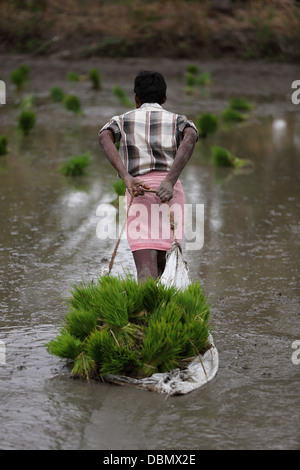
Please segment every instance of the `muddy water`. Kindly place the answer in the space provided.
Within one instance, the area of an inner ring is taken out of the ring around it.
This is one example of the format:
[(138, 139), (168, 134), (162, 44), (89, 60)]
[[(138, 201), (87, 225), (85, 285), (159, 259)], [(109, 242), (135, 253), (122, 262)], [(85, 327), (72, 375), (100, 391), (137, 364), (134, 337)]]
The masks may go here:
[[(96, 235), (98, 205), (114, 198), (111, 183), (115, 176), (98, 147), (97, 130), (109, 116), (123, 110), (109, 93), (109, 86), (99, 95), (87, 90), (87, 84), (71, 85), (85, 100), (84, 117), (73, 117), (58, 105), (52, 105), (41, 92), (35, 105), (39, 118), (33, 134), (23, 139), (16, 131), (15, 123), (18, 110), (12, 103), (1, 107), (1, 132), (9, 136), (10, 154), (0, 158), (0, 202), (1, 222), (0, 245), (0, 326), (6, 354), (0, 365), (0, 411), (1, 415), (0, 448), (9, 449), (299, 449), (299, 365), (292, 362), (292, 341), (300, 340), (299, 317), (299, 226), (300, 115), (294, 106), (286, 105), (284, 95), (276, 102), (252, 96), (258, 106), (246, 124), (220, 129), (218, 135), (206, 142), (199, 142), (193, 157), (181, 178), (186, 194), (186, 202), (205, 204), (205, 241), (201, 251), (185, 251), (192, 279), (200, 278), (207, 293), (211, 296), (214, 337), (220, 356), (220, 368), (217, 376), (211, 383), (188, 395), (166, 399), (158, 394), (93, 382), (88, 384), (72, 379), (58, 359), (48, 355), (44, 344), (56, 335), (65, 312), (62, 300), (67, 294), (71, 282), (96, 278), (107, 265), (115, 242), (111, 240), (99, 240)], [(209, 149), (211, 144), (223, 145), (238, 156), (252, 160), (253, 167), (246, 171), (215, 168), (210, 164)], [(69, 179), (58, 174), (57, 170), (67, 155), (90, 151), (93, 163), (84, 177)], [(124, 239), (120, 246), (114, 268), (114, 273), (121, 273), (124, 267), (134, 271), (131, 255)], [(178, 106), (188, 114), (192, 113), (195, 101), (181, 93), (170, 99), (170, 108)], [(222, 107), (230, 94), (214, 94), (213, 88), (210, 96), (202, 99), (206, 107)], [(11, 102), (17, 99), (10, 90)]]

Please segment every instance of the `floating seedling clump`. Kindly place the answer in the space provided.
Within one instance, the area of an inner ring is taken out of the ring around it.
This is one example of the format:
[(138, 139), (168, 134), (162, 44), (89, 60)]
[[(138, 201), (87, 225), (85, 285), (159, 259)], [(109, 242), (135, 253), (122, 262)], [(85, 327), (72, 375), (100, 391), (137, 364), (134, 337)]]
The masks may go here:
[(53, 86), (50, 91), (50, 95), (53, 101), (58, 102), (62, 102), (64, 99), (65, 95), (62, 89), (56, 86)]
[(29, 109), (25, 109), (19, 114), (18, 125), (19, 129), (21, 130), (24, 135), (28, 135), (35, 125), (36, 120), (36, 116), (35, 112)]
[(28, 65), (24, 64), (22, 64), (10, 74), (10, 80), (16, 87), (17, 91), (21, 90), (24, 85), (27, 81), (30, 70)]
[(75, 95), (69, 95), (64, 97), (64, 105), (67, 110), (72, 112), (76, 114), (82, 114), (80, 101), (78, 97)]
[(85, 169), (90, 163), (90, 155), (87, 151), (87, 153), (80, 155), (76, 155), (72, 157), (69, 157), (65, 163), (61, 165), (59, 172), (64, 175), (67, 176), (79, 176), (84, 174), (85, 170)]
[(227, 108), (223, 110), (222, 115), (223, 120), (229, 122), (241, 122), (246, 120), (247, 118), (248, 117), (235, 109), (229, 108)]
[(229, 105), (230, 109), (233, 109), (237, 111), (251, 111), (249, 110), (253, 109), (253, 104), (242, 98), (232, 98), (230, 101)]
[(98, 90), (99, 90), (102, 88), (101, 83), (101, 76), (99, 72), (96, 68), (92, 68), (89, 72), (89, 78), (92, 83), (92, 85), (93, 89)]
[(109, 374), (121, 374), (136, 378), (148, 377), (157, 372), (167, 372), (175, 368), (179, 368), (196, 356), (203, 353), (211, 347), (209, 340), (210, 332), (209, 318), (210, 308), (198, 282), (192, 283), (184, 290), (177, 290), (173, 287), (167, 287), (149, 278), (142, 284), (137, 283), (134, 278), (128, 275), (123, 278), (106, 275), (100, 278), (95, 282), (72, 286), (71, 297), (67, 300), (68, 310), (60, 332), (47, 346), (49, 353), (68, 360), (74, 375), (89, 379)]
[(116, 86), (113, 88), (113, 92), (114, 94), (119, 100), (122, 105), (128, 107), (133, 107), (134, 105), (128, 98), (124, 90), (118, 86)]
[(1, 137), (0, 135), (0, 155), (6, 155), (7, 153), (7, 145), (8, 141), (6, 135), (2, 135)]
[(218, 120), (217, 116), (211, 113), (203, 113), (198, 117), (197, 122), (197, 126), (199, 130), (200, 135), (204, 138), (205, 138), (210, 135), (212, 135), (217, 131), (218, 125)]
[(229, 167), (240, 168), (244, 167), (251, 166), (251, 162), (249, 160), (245, 159), (239, 158), (234, 155), (228, 150), (222, 147), (217, 146), (213, 146), (211, 150), (212, 161), (215, 166), (225, 166)]

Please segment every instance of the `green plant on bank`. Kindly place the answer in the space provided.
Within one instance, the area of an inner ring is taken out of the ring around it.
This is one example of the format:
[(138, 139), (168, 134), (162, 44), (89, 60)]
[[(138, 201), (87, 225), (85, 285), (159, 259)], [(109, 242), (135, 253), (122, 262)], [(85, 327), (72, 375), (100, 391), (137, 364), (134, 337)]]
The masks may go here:
[(114, 94), (119, 100), (122, 105), (128, 107), (133, 107), (134, 105), (128, 98), (125, 92), (119, 86), (115, 86), (113, 89), (113, 92)]
[(0, 138), (0, 155), (6, 155), (7, 153), (7, 148), (8, 140), (6, 136), (7, 135), (1, 135)]
[(62, 164), (59, 170), (60, 173), (66, 176), (80, 176), (84, 174), (86, 167), (88, 167), (90, 163), (90, 154), (87, 152), (81, 155), (76, 155), (68, 158), (66, 162)]
[(209, 320), (210, 310), (199, 282), (192, 283), (184, 291), (164, 286), (150, 278), (140, 285), (129, 274), (124, 277), (104, 276), (95, 282), (72, 286), (71, 297), (67, 300), (68, 310), (59, 334), (46, 345), (49, 353), (68, 360), (74, 375), (89, 379), (109, 374), (121, 374), (139, 378), (149, 376), (156, 372), (166, 372), (183, 365), (184, 361), (189, 360), (210, 348), (209, 338), (210, 330)]
[(89, 78), (92, 83), (93, 89), (98, 90), (102, 89), (101, 80), (101, 76), (99, 72), (96, 68), (92, 68), (89, 72)]
[(50, 95), (53, 101), (58, 102), (63, 102), (65, 95), (62, 89), (56, 86), (55, 86), (50, 89)]
[(64, 105), (67, 110), (79, 115), (82, 114), (81, 106), (79, 98), (75, 95), (66, 95), (64, 99)]
[(35, 112), (29, 109), (23, 109), (20, 114), (18, 120), (18, 126), (24, 135), (28, 135), (35, 125), (36, 121), (36, 116)]
[(218, 146), (213, 146), (211, 149), (211, 155), (214, 166), (221, 166), (239, 168), (250, 166), (251, 166), (250, 160), (238, 158), (235, 156), (228, 150), (222, 147)]
[(16, 87), (17, 91), (20, 91), (23, 87), (27, 81), (30, 70), (29, 66), (25, 64), (21, 64), (18, 68), (11, 72), (10, 76), (10, 80)]
[(197, 122), (197, 126), (201, 137), (205, 138), (210, 135), (212, 135), (217, 131), (218, 125), (218, 120), (217, 116), (211, 113), (203, 113), (198, 117)]

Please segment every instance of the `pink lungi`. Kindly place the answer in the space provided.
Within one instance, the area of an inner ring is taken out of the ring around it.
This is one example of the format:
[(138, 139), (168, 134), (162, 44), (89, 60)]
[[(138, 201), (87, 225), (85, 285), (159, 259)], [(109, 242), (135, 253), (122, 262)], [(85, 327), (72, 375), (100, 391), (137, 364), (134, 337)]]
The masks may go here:
[[(127, 222), (127, 238), (131, 251), (146, 249), (151, 249), (167, 251), (171, 248), (174, 236), (170, 226), (170, 213), (174, 217), (175, 227), (175, 237), (178, 242), (182, 243), (184, 232), (184, 195), (181, 183), (178, 179), (174, 187), (173, 198), (167, 203), (162, 203), (160, 199), (155, 193), (147, 192), (142, 196), (135, 197), (129, 210)], [(164, 171), (153, 171), (136, 177), (148, 186), (152, 190), (157, 190), (168, 173)], [(131, 200), (130, 193), (126, 189), (127, 210)]]

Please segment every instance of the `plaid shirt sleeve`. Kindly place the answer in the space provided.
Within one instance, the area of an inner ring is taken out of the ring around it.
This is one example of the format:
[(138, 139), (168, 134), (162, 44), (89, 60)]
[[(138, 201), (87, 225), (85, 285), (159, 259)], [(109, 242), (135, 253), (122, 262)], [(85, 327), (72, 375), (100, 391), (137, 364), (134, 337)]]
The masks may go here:
[(120, 127), (118, 123), (118, 121), (116, 117), (113, 117), (111, 120), (100, 129), (99, 134), (103, 131), (106, 130), (110, 130), (112, 133), (114, 137), (114, 141), (115, 143), (120, 142), (121, 136), (121, 132)]
[(193, 122), (193, 121), (186, 119), (188, 118), (184, 115), (179, 115), (177, 119), (177, 134), (176, 139), (179, 145), (183, 138), (184, 130), (188, 127), (190, 127), (194, 129), (196, 133), (197, 137), (197, 141), (199, 137), (199, 134), (196, 126)]

